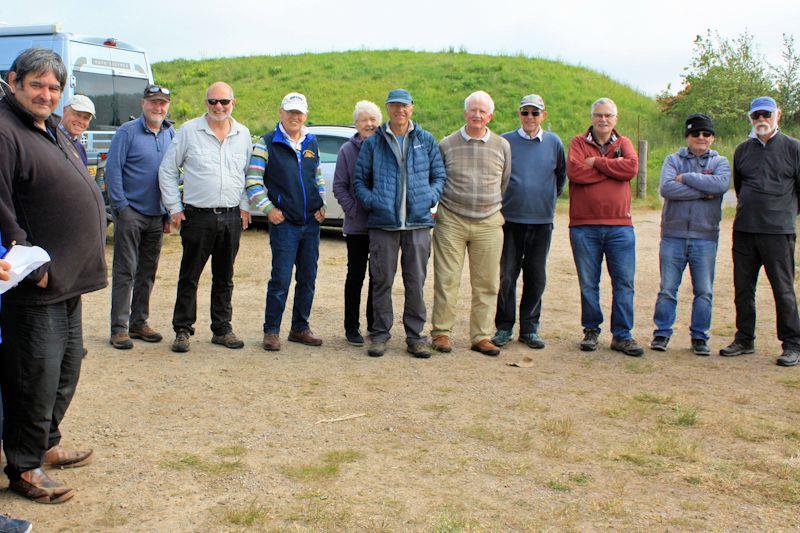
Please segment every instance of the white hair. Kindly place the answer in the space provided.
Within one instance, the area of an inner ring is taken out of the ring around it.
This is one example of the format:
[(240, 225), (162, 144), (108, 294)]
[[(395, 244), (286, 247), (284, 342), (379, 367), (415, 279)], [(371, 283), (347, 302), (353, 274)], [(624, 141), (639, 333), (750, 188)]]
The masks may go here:
[(492, 97), (485, 91), (480, 90), (472, 93), (464, 100), (464, 111), (468, 111), (469, 104), (472, 100), (483, 99), (487, 101), (489, 105), (489, 113), (493, 115), (495, 107)]
[(616, 115), (618, 112), (617, 107), (614, 101), (606, 97), (602, 97), (594, 102), (591, 106), (590, 117), (591, 117), (597, 107), (601, 105), (610, 105), (613, 110), (613, 114)]
[(355, 124), (361, 114), (366, 114), (377, 118), (378, 123), (382, 123), (382, 114), (379, 107), (375, 103), (365, 100), (356, 102), (353, 114), (353, 120)]

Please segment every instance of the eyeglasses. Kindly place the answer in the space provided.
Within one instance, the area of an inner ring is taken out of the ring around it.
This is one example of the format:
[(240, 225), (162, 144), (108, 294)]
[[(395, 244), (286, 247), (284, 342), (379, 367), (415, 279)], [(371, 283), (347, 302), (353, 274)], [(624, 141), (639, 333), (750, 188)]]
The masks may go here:
[(770, 111), (761, 110), (753, 112), (749, 115), (752, 120), (756, 120), (763, 117), (768, 119), (772, 117), (772, 112)]
[(232, 100), (230, 99), (216, 99), (210, 98), (206, 100), (208, 101), (207, 102), (210, 106), (214, 106), (218, 103), (222, 105), (222, 106), (226, 106), (230, 104)]
[(521, 116), (529, 116), (537, 117), (541, 115), (541, 111), (537, 110), (527, 111), (528, 110), (523, 110), (519, 112)]
[(166, 88), (159, 86), (155, 85), (151, 85), (146, 88), (145, 93), (148, 94), (156, 94), (160, 93), (166, 95), (170, 95), (170, 90)]
[(591, 117), (595, 118), (608, 119), (616, 117), (616, 113), (597, 113), (593, 112)]
[(705, 138), (709, 138), (714, 136), (714, 134), (710, 132), (706, 131), (694, 131), (689, 134), (689, 135), (694, 138), (698, 138), (701, 136)]

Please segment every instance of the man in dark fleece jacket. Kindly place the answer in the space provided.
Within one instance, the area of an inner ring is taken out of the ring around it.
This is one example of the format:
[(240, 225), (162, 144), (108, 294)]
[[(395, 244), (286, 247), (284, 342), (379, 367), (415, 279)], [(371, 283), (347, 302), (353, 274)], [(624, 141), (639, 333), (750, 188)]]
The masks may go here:
[(74, 491), (51, 479), (41, 467), (77, 467), (91, 462), (91, 451), (69, 451), (61, 447), (59, 427), (76, 389), (83, 355), (81, 312), (81, 294), (106, 287), (106, 266), (104, 257), (105, 215), (103, 201), (93, 180), (65, 137), (57, 134), (58, 120), (53, 115), (66, 82), (66, 70), (59, 56), (50, 50), (34, 48), (22, 52), (11, 66), (4, 97), (0, 102), (0, 231), (4, 245), (38, 245), (49, 253), (51, 261), (32, 273), (18, 286), (5, 295), (0, 325), (4, 341), (0, 348), (0, 375), (5, 413), (4, 447), (8, 463), (5, 469), (12, 490), (38, 502), (59, 503), (73, 497)]
[(751, 102), (749, 116), (753, 129), (749, 139), (738, 145), (734, 153), (734, 186), (738, 201), (733, 227), (733, 242), (732, 247), (737, 331), (734, 341), (728, 346), (720, 350), (720, 355), (730, 357), (754, 352), (756, 308), (755, 295), (758, 274), (762, 264), (772, 287), (776, 308), (777, 335), (783, 344), (783, 352), (776, 362), (782, 366), (794, 366), (800, 362), (800, 322), (794, 288), (796, 224), (800, 185), (800, 141), (787, 136), (777, 129), (782, 112), (771, 97), (758, 97)]
[(632, 337), (634, 310), (635, 237), (630, 214), (630, 182), (637, 172), (638, 157), (629, 139), (618, 134), (614, 128), (617, 121), (617, 106), (609, 98), (602, 98), (593, 103), (591, 110), (592, 125), (587, 132), (576, 136), (570, 142), (567, 164), (567, 173), (570, 183), (570, 239), (580, 285), (584, 336), (579, 348), (584, 351), (592, 351), (596, 349), (603, 316), (599, 300), (599, 286), (603, 256), (606, 257), (613, 290), (611, 325), (612, 339), (611, 348), (631, 356), (643, 356), (643, 350)]

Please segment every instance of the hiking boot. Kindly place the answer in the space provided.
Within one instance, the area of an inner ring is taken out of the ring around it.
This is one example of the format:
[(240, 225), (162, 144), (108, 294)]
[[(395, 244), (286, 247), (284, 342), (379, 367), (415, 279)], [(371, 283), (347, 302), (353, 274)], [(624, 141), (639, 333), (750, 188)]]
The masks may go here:
[(800, 361), (800, 349), (794, 348), (787, 348), (783, 350), (782, 355), (777, 359), (776, 364), (780, 366), (796, 366)]
[(650, 349), (655, 351), (666, 352), (667, 348), (670, 338), (665, 336), (654, 336), (650, 344)]
[(598, 341), (599, 331), (594, 329), (590, 329), (586, 328), (588, 329), (584, 329), (584, 337), (580, 344), (580, 351), (594, 351), (597, 349)]
[(510, 342), (513, 336), (513, 330), (502, 330), (498, 329), (493, 337), (492, 336), (491, 342), (497, 346), (504, 346)]
[(747, 354), (751, 354), (755, 352), (753, 343), (747, 343), (743, 341), (735, 340), (725, 348), (720, 349), (719, 355), (725, 357), (733, 357)]
[(367, 352), (370, 357), (380, 357), (384, 355), (386, 350), (386, 342), (371, 342)]
[(499, 355), (500, 351), (498, 347), (492, 343), (489, 339), (482, 339), (471, 346), (471, 350), (481, 353), (485, 355), (494, 357)]
[(112, 333), (110, 339), (110, 343), (114, 348), (122, 350), (127, 349), (133, 348), (133, 343), (128, 333), (123, 331), (124, 332), (120, 332)]
[(230, 349), (239, 349), (244, 347), (244, 342), (240, 339), (231, 331), (221, 335), (213, 335), (211, 341), (214, 344), (222, 345)]
[(535, 333), (520, 334), (518, 340), (533, 349), (543, 349), (545, 346), (545, 342)]
[(183, 353), (188, 352), (190, 348), (190, 332), (183, 330), (176, 333), (176, 337), (171, 346), (171, 350), (174, 352)]
[(277, 333), (265, 333), (263, 337), (262, 346), (264, 350), (271, 351), (280, 351), (281, 347), (279, 336)]
[(449, 353), (452, 351), (452, 347), (449, 336), (444, 334), (434, 337), (432, 340), (431, 346), (433, 349), (442, 353)]
[(421, 358), (426, 359), (431, 357), (431, 353), (428, 347), (425, 343), (419, 342), (418, 342), (407, 345), (407, 352), (416, 358)]
[(692, 339), (691, 342), (692, 346), (692, 350), (695, 355), (702, 356), (710, 356), (711, 352), (706, 340), (702, 339)]
[(129, 330), (129, 334), (130, 338), (144, 340), (142, 341), (153, 343), (159, 342), (164, 338), (161, 334), (150, 327), (149, 325), (145, 324), (141, 328), (136, 330), (132, 329)]
[(363, 337), (358, 330), (350, 332), (346, 332), (345, 336), (347, 341), (351, 345), (360, 347), (365, 345), (365, 341)]
[(73, 497), (75, 493), (74, 489), (65, 486), (50, 477), (40, 467), (39, 468), (23, 472), (18, 480), (10, 480), (9, 489), (37, 503), (52, 504), (62, 503)]
[(303, 331), (290, 331), (288, 338), (289, 342), (295, 342), (303, 344), (309, 346), (318, 346), (322, 345), (323, 341), (321, 338), (317, 337), (312, 333), (310, 329), (307, 329)]
[(628, 356), (639, 357), (644, 354), (644, 350), (634, 339), (631, 338), (623, 340), (612, 339), (610, 347), (612, 350), (621, 352)]

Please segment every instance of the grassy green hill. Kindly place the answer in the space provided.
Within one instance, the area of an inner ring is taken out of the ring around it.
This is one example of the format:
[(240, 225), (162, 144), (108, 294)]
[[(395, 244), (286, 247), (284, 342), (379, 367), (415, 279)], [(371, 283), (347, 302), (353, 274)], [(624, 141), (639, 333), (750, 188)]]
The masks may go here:
[(415, 119), (439, 139), (462, 125), (463, 100), (472, 91), (482, 89), (493, 95), (496, 107), (492, 130), (503, 132), (519, 127), (515, 114), (520, 97), (530, 93), (542, 94), (548, 108), (548, 127), (567, 144), (570, 138), (588, 128), (590, 104), (605, 95), (616, 101), (620, 112), (618, 130), (636, 142), (637, 134), (651, 142), (650, 189), (656, 184), (661, 161), (681, 140), (671, 122), (659, 112), (654, 100), (604, 75), (590, 70), (553, 61), (519, 56), (491, 56), (452, 52), (433, 53), (391, 50), (387, 51), (366, 51), (174, 61), (154, 64), (156, 81), (169, 87), (176, 93), (170, 113), (178, 123), (203, 113), (204, 90), (212, 81), (223, 80), (233, 85), (237, 100), (235, 116), (258, 135), (274, 127), (281, 98), (290, 91), (300, 91), (309, 98), (309, 123), (351, 123), (353, 104), (367, 98), (381, 105), (388, 90), (398, 87), (408, 88), (415, 100)]

